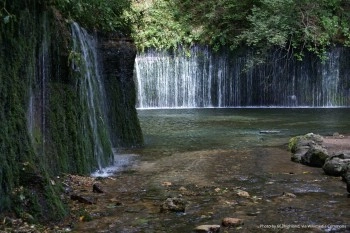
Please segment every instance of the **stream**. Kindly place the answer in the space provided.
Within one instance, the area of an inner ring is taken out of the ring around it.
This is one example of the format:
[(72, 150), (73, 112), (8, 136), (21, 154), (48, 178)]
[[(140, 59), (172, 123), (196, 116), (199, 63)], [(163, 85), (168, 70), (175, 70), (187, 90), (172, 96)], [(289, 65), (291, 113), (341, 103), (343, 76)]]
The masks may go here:
[[(344, 108), (204, 108), (199, 109), (139, 109), (138, 113), (145, 140), (145, 147), (118, 151), (118, 153), (131, 158), (129, 166), (123, 163), (123, 169), (112, 177), (102, 179), (101, 184), (106, 193), (99, 194), (97, 204), (87, 208), (93, 213), (91, 221), (78, 223), (74, 228), (74, 232), (121, 232), (125, 233), (140, 232), (192, 232), (197, 225), (220, 224), (224, 217), (238, 218), (244, 220), (244, 225), (234, 228), (224, 228), (219, 232), (349, 232), (350, 214), (349, 208), (350, 202), (345, 183), (338, 177), (325, 176), (321, 168), (308, 167), (291, 161), (287, 146), (290, 137), (312, 132), (323, 135), (332, 135), (336, 132), (347, 135), (350, 131), (350, 109)], [(169, 197), (180, 197), (187, 201), (186, 212), (173, 212), (161, 211), (160, 205)]]

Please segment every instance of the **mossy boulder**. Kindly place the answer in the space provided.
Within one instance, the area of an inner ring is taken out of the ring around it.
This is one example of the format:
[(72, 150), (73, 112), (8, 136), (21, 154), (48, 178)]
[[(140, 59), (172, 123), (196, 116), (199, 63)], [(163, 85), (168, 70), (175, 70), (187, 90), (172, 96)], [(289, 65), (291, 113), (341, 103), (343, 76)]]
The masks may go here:
[(322, 145), (323, 141), (323, 137), (321, 135), (312, 133), (307, 133), (309, 134), (298, 136), (292, 137), (289, 141), (288, 148), (292, 153), (296, 153), (301, 147), (308, 147), (311, 145)]
[(328, 151), (324, 148), (322, 146), (323, 141), (323, 137), (317, 134), (309, 133), (308, 134), (294, 137), (289, 140), (289, 144), (288, 146), (289, 150), (293, 153), (291, 159), (292, 161), (301, 163), (307, 165), (317, 167), (322, 167), (329, 156)]

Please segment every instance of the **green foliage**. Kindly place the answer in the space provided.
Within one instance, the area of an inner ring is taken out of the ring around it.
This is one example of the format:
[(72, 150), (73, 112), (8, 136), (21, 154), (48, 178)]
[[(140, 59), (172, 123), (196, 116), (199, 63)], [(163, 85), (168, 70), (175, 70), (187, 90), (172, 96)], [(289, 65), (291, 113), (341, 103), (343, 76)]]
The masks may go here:
[(139, 19), (133, 21), (135, 25), (133, 35), (138, 47), (142, 49), (149, 47), (162, 48), (176, 47), (178, 45), (190, 45), (194, 43), (209, 44), (216, 50), (223, 46), (235, 49), (242, 45), (246, 45), (256, 48), (261, 51), (266, 51), (272, 48), (281, 48), (293, 53), (301, 60), (305, 50), (315, 53), (321, 58), (325, 58), (327, 48), (336, 43), (350, 45), (350, 3), (346, 0), (322, 0), (318, 1), (308, 0), (245, 0), (241, 1), (231, 0), (155, 0), (153, 1), (135, 1), (133, 5), (133, 11), (128, 12)]
[(181, 14), (180, 9), (177, 8), (174, 1), (156, 1), (151, 6), (139, 4), (134, 4), (131, 12), (129, 12), (129, 16), (132, 20), (134, 27), (133, 37), (136, 38), (135, 43), (142, 50), (145, 48), (153, 47), (161, 49), (165, 49), (174, 48), (183, 43), (191, 43), (197, 35), (191, 33), (191, 28), (184, 21), (185, 19), (181, 18)]
[(130, 20), (125, 14), (130, 8), (130, 0), (65, 0), (53, 0), (53, 4), (63, 13), (66, 18), (79, 22), (82, 25), (87, 28), (97, 28), (106, 31), (113, 31), (117, 30), (125, 33), (129, 33), (130, 24)]

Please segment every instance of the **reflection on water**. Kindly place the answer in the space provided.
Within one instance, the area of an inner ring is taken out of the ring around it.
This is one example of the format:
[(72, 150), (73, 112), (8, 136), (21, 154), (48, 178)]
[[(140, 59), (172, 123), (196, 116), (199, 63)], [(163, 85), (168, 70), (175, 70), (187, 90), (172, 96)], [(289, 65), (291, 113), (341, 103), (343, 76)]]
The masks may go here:
[[(265, 108), (259, 109), (243, 108), (221, 109), (207, 109), (172, 109), (150, 110), (139, 110), (139, 116), (144, 134), (147, 149), (156, 149), (162, 151), (181, 151), (211, 149), (230, 149), (249, 148), (257, 146), (269, 146), (278, 145), (287, 139), (292, 136), (313, 132), (325, 135), (331, 135), (335, 132), (346, 133), (350, 131), (350, 119), (349, 117), (350, 109), (336, 108), (329, 109), (323, 108), (318, 109), (296, 108)], [(277, 131), (280, 133), (268, 134), (263, 134), (259, 133), (266, 130)]]

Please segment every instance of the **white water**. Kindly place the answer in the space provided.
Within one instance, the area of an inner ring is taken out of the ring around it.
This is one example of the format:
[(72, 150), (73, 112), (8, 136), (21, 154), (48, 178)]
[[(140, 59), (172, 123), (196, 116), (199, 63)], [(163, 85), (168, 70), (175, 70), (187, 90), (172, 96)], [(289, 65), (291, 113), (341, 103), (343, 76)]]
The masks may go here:
[(282, 54), (271, 54), (264, 64), (249, 66), (252, 60), (250, 54), (233, 55), (226, 51), (216, 54), (212, 52), (207, 48), (193, 47), (189, 56), (183, 51), (179, 50), (175, 55), (164, 52), (150, 51), (137, 55), (135, 69), (138, 94), (138, 108), (186, 108), (209, 107), (245, 107), (249, 106), (268, 107), (337, 107), (350, 105), (350, 89), (346, 86), (350, 77), (341, 74), (340, 62), (344, 62), (341, 55), (342, 49), (336, 47), (328, 53), (329, 59), (322, 63), (314, 58), (306, 57), (303, 62), (298, 62), (293, 59)]
[[(106, 156), (103, 147), (103, 135), (101, 135), (101, 127), (107, 127), (106, 115), (106, 111), (103, 104), (106, 102), (105, 97), (103, 84), (100, 73), (97, 54), (96, 41), (94, 37), (88, 34), (86, 30), (80, 27), (77, 23), (73, 23), (71, 27), (72, 28), (73, 46), (72, 69), (79, 73), (79, 86), (82, 104), (87, 103), (89, 118), (89, 127), (92, 131), (93, 140), (94, 156), (98, 164), (98, 170), (101, 170), (103, 166), (103, 160)], [(106, 129), (104, 133), (108, 134)], [(87, 133), (90, 130), (86, 129)], [(109, 141), (110, 147), (111, 149), (111, 144)], [(109, 135), (106, 135), (109, 139)]]

